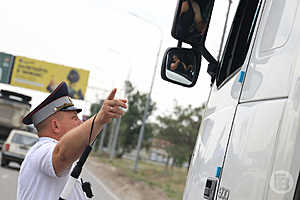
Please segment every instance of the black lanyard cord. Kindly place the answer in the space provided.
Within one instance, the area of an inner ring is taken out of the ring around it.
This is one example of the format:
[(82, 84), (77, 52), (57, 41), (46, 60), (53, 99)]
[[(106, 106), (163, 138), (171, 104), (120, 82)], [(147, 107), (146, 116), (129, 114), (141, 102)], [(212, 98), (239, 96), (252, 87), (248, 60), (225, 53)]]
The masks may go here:
[[(94, 122), (96, 118), (98, 113), (94, 116), (92, 123), (90, 131), (89, 140), (88, 144), (90, 144), (90, 142), (91, 138), (94, 125)], [(93, 143), (96, 141), (94, 139)], [(92, 144), (92, 145), (93, 145), (94, 144)]]
[[(88, 156), (92, 149), (92, 145), (90, 145), (90, 142), (91, 138), (94, 125), (95, 117), (96, 119), (97, 114), (96, 114), (93, 119), (90, 131), (89, 140), (89, 142), (85, 149), (76, 165), (72, 171), (71, 176), (74, 178), (78, 179), (80, 174), (82, 170), (82, 168), (87, 159)], [(95, 141), (94, 139), (93, 144)]]
[(68, 180), (63, 190), (60, 198), (58, 199), (61, 200), (66, 200), (66, 199), (69, 195), (69, 194), (72, 190), (72, 185), (73, 187), (74, 180), (78, 179), (81, 173), (82, 169), (82, 168), (88, 157), (92, 149), (92, 145), (93, 145), (96, 139), (93, 142), (91, 146), (90, 143), (90, 142), (94, 125), (95, 117), (96, 119), (97, 114), (96, 114), (93, 119), (90, 131), (89, 140), (88, 144), (86, 145), (85, 149), (82, 154), (79, 160), (76, 164), (71, 173), (71, 177)]

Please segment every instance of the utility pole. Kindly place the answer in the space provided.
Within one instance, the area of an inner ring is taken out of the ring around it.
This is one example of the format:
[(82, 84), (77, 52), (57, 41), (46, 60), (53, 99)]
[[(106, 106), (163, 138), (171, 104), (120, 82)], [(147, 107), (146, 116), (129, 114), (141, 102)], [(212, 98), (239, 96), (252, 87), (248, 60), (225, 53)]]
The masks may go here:
[[(121, 117), (117, 119), (117, 125), (116, 125), (114, 137), (112, 149), (110, 156), (110, 161), (112, 161), (112, 160), (115, 156), (116, 146), (117, 148), (117, 143), (119, 132), (121, 121)], [(126, 99), (127, 96), (127, 85), (125, 82), (124, 91), (124, 95)], [(128, 74), (127, 81), (129, 81), (129, 75), (131, 74)]]
[[(118, 136), (119, 134), (119, 130), (121, 122), (121, 116), (120, 118), (116, 119), (116, 126), (114, 131), (112, 145), (110, 153), (110, 159), (111, 163), (112, 161), (115, 156), (116, 149), (117, 145)], [(116, 54), (120, 55), (122, 54), (118, 51), (114, 49), (108, 49), (112, 52)], [(125, 84), (124, 91), (124, 95), (126, 98), (127, 94), (126, 92), (127, 90), (126, 86)], [(130, 65), (130, 69), (131, 71), (131, 63), (130, 59), (128, 59)], [(129, 78), (130, 72), (129, 70), (129, 73), (127, 79), (129, 82)]]
[(112, 153), (112, 146), (114, 134), (115, 119), (112, 119), (111, 124), (111, 132), (109, 137), (108, 150), (110, 153), (111, 155)]
[(103, 128), (103, 129), (100, 141), (100, 146), (99, 148), (102, 152), (103, 148), (103, 145), (106, 134), (107, 124), (105, 124)]
[(115, 131), (113, 139), (112, 147), (110, 155), (110, 160), (112, 163), (113, 158), (115, 157), (115, 153), (116, 149), (118, 136), (119, 134), (119, 130), (121, 122), (121, 118), (118, 118), (116, 124), (117, 122), (115, 129)]
[(148, 92), (145, 108), (142, 125), (140, 130), (139, 135), (137, 147), (137, 152), (135, 161), (133, 169), (134, 173), (135, 172), (137, 171), (139, 155), (141, 149), (144, 133), (144, 131), (146, 120), (148, 116), (149, 104), (150, 104), (151, 96), (152, 91), (154, 83), (156, 72), (158, 62), (162, 44), (163, 38), (163, 32), (160, 26), (159, 26), (144, 18), (139, 16), (134, 13), (129, 12), (129, 14), (149, 24), (154, 26), (158, 29), (160, 33), (160, 37), (159, 46), (157, 53), (156, 58), (152, 79), (149, 94)]

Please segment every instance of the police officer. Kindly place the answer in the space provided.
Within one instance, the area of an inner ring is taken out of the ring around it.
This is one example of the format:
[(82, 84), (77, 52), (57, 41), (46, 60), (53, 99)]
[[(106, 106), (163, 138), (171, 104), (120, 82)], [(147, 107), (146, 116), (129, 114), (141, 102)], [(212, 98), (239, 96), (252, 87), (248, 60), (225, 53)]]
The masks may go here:
[[(89, 136), (92, 123), (92, 118), (82, 123), (77, 114), (82, 110), (75, 107), (68, 94), (68, 89), (66, 83), (62, 82), (47, 98), (23, 119), (23, 123), (28, 125), (33, 123), (38, 131), (39, 140), (28, 152), (21, 166), (18, 182), (17, 200), (53, 200), (58, 199), (68, 179), (72, 165), (79, 157), (82, 153), (89, 140)], [(96, 116), (92, 135), (90, 141), (93, 141), (105, 124), (109, 122), (114, 118), (119, 118), (123, 113), (121, 108), (127, 108), (127, 101), (124, 99), (119, 100), (115, 99), (116, 90), (114, 88), (105, 101), (101, 109)], [(84, 192), (82, 190), (81, 183), (79, 180), (73, 187), (70, 199), (86, 199)]]

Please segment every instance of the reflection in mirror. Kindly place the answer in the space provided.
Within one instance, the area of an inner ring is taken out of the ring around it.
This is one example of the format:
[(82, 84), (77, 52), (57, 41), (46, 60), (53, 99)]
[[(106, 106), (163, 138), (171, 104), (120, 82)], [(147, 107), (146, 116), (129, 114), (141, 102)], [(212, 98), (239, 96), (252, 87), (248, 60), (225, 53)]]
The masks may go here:
[(165, 70), (165, 74), (166, 78), (167, 78), (178, 83), (178, 82), (187, 86), (193, 85), (192, 84), (196, 78), (196, 65), (197, 63), (196, 56), (192, 50), (190, 49), (173, 48), (168, 51), (167, 52), (164, 59)]
[(172, 34), (173, 37), (187, 43), (192, 44), (198, 43), (198, 44), (202, 42), (202, 38), (204, 38), (207, 31), (208, 27), (209, 20), (212, 12), (214, 0), (179, 0), (178, 6), (175, 15), (175, 19), (173, 23)]

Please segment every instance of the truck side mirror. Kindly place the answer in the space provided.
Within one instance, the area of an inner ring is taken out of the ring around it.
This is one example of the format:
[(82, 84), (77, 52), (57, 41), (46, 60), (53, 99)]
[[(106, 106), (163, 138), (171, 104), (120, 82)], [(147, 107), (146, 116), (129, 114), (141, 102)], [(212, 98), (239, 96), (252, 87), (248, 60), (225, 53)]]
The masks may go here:
[(197, 61), (197, 57), (195, 53), (192, 49), (180, 48), (168, 48), (165, 53), (163, 60), (162, 66), (161, 75), (163, 79), (173, 83), (175, 83), (186, 87), (190, 87), (194, 86), (197, 80), (200, 68)]
[(179, 0), (177, 6), (174, 18), (172, 30), (171, 35), (176, 39), (189, 44), (204, 44), (204, 40), (206, 36), (210, 19), (212, 13), (214, 2), (216, 0)]

